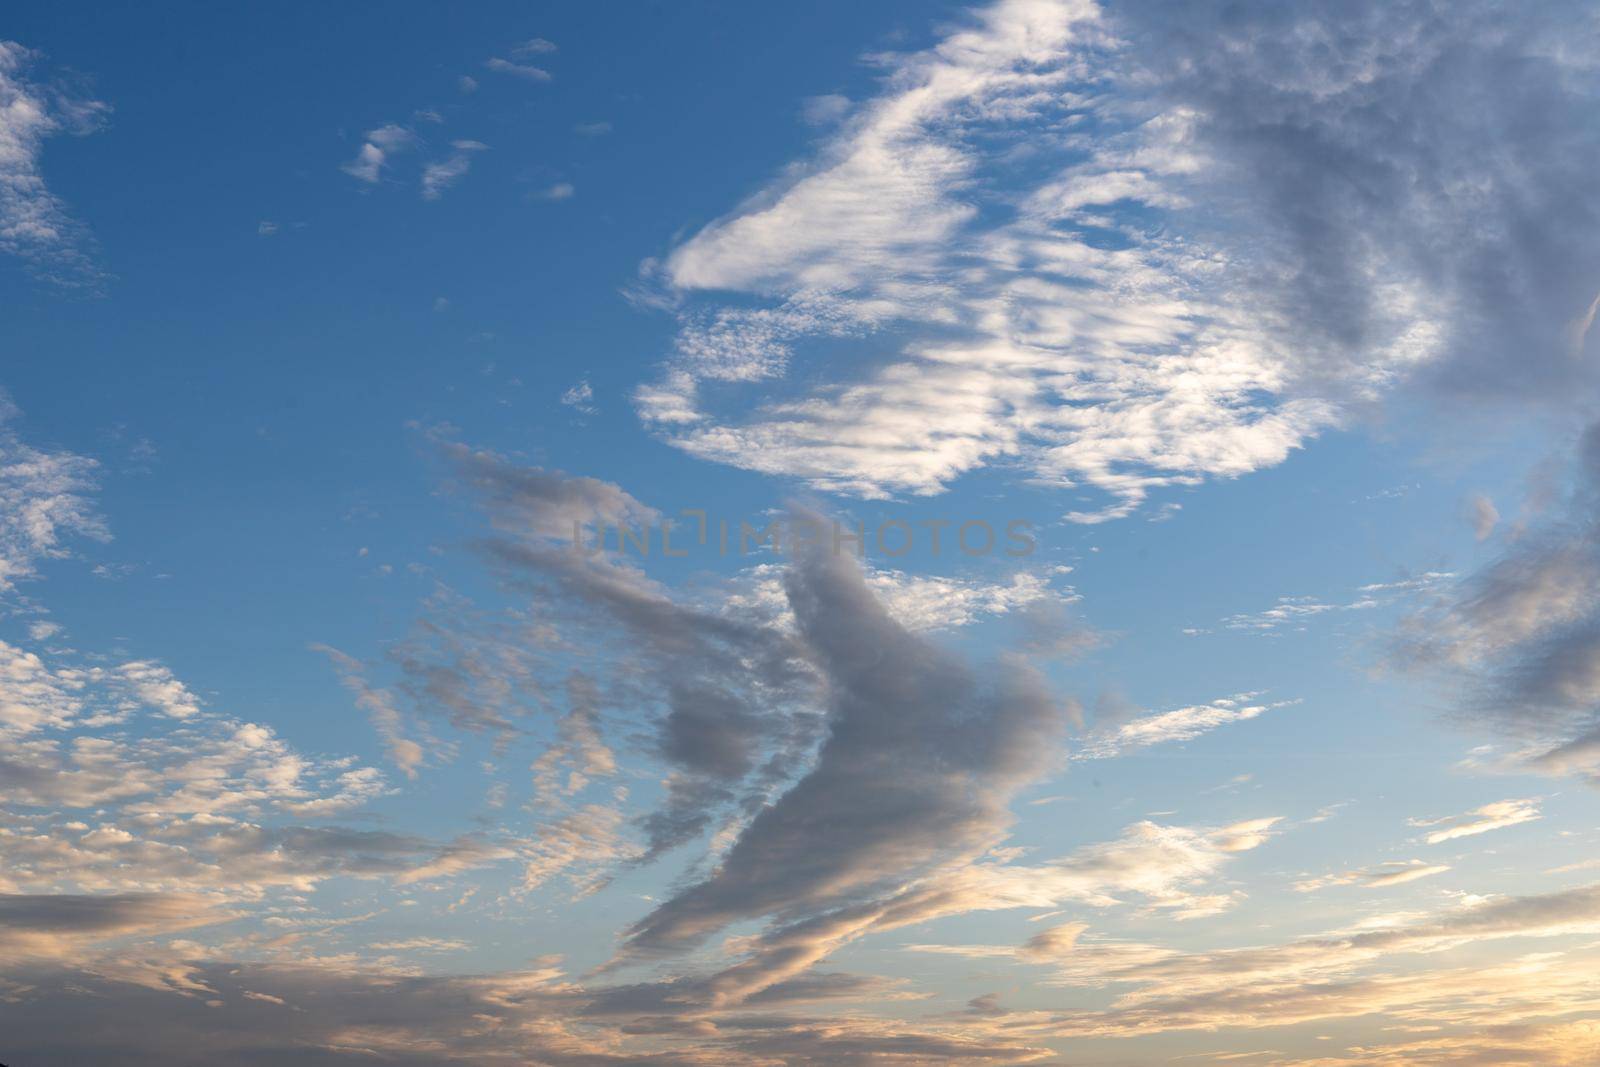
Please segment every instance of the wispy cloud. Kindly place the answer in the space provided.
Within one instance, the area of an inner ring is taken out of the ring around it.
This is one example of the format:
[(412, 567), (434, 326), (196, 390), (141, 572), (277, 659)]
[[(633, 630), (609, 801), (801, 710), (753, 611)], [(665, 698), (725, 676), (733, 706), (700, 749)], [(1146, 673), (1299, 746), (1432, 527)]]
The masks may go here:
[(566, 390), (562, 395), (560, 401), (562, 405), (572, 408), (582, 414), (590, 415), (595, 414), (597, 410), (593, 403), (593, 389), (587, 379), (583, 379)]
[(1575, 448), (1563, 502), (1504, 546), (1498, 557), (1408, 616), (1395, 632), (1387, 660), (1391, 667), (1433, 676), (1447, 692), (1462, 722), (1490, 726), (1512, 746), (1502, 763), (1520, 770), (1555, 775), (1576, 775), (1600, 782), (1600, 724), (1593, 713), (1600, 696), (1600, 676), (1593, 667), (1600, 650), (1600, 556), (1595, 535), (1600, 529), (1600, 470), (1593, 458), (1600, 450), (1600, 424), (1588, 426)]
[(513, 47), (512, 54), (522, 57), (536, 55), (552, 54), (558, 50), (558, 46), (554, 42), (538, 37), (533, 37)]
[(552, 81), (552, 76), (547, 70), (527, 64), (514, 62), (494, 56), (485, 62), (485, 67), (492, 71), (513, 76), (528, 81), (542, 83)]
[(1467, 504), (1469, 521), (1473, 529), (1475, 537), (1480, 542), (1488, 539), (1500, 520), (1500, 513), (1492, 501), (1481, 493), (1472, 495)]
[[(439, 159), (414, 128), (391, 123), (367, 132), (355, 158), (340, 166), (344, 172), (367, 184), (379, 184), (392, 171), (395, 159), (401, 155), (417, 154), (420, 158), (421, 166), (418, 182), (421, 198), (431, 201), (437, 200), (470, 171), (473, 157), (490, 147), (478, 140), (459, 138), (449, 141), (449, 153)], [(421, 114), (425, 121), (443, 123), (444, 119), (435, 112)]]
[(1330, 886), (1358, 885), (1367, 888), (1385, 888), (1408, 883), (1451, 871), (1448, 865), (1430, 864), (1420, 860), (1394, 861), (1332, 875), (1299, 881), (1293, 887), (1300, 892), (1311, 892)]
[(533, 199), (556, 202), (571, 199), (575, 194), (575, 188), (571, 183), (559, 182), (537, 190), (529, 195)]
[(1284, 631), (1303, 631), (1312, 619), (1329, 614), (1366, 611), (1391, 605), (1403, 599), (1424, 596), (1447, 584), (1455, 575), (1449, 572), (1427, 571), (1412, 577), (1361, 586), (1353, 599), (1332, 603), (1310, 595), (1280, 596), (1273, 606), (1258, 612), (1240, 613), (1225, 617), (1219, 621), (1226, 629), (1275, 636)]
[(44, 451), (24, 443), (12, 428), (20, 414), (4, 391), (0, 391), (0, 594), (12, 592), (18, 582), (35, 577), (41, 561), (66, 557), (70, 538), (106, 541), (110, 535), (92, 500), (100, 465), (94, 459), (64, 451)]
[(1110, 711), (1103, 705), (1093, 728), (1073, 755), (1074, 760), (1105, 759), (1154, 745), (1191, 740), (1218, 728), (1251, 720), (1271, 710), (1294, 705), (1297, 701), (1258, 702), (1259, 694), (1243, 694), (1228, 698), (1220, 698), (1205, 705), (1197, 705), (1134, 717), (1132, 709), (1117, 707)]
[(1431, 828), (1424, 838), (1427, 844), (1438, 844), (1532, 821), (1541, 818), (1540, 804), (1537, 798), (1494, 802), (1460, 815), (1426, 819), (1411, 819), (1410, 825), (1423, 828)]
[(86, 229), (74, 219), (63, 202), (46, 186), (41, 161), (44, 142), (54, 135), (91, 133), (103, 124), (111, 110), (108, 104), (72, 92), (39, 73), (43, 55), (15, 42), (0, 40), (0, 252), (20, 257), (34, 274), (51, 282), (70, 287), (94, 286), (103, 279)]
[(392, 693), (368, 686), (361, 662), (327, 645), (314, 645), (312, 649), (327, 655), (336, 668), (345, 687), (355, 696), (357, 704), (368, 712), (374, 728), (383, 740), (393, 764), (409, 778), (415, 779), (424, 757), (422, 746), (404, 735), (403, 717), (395, 705)]
[(394, 155), (414, 149), (418, 143), (416, 135), (410, 130), (393, 123), (368, 131), (354, 159), (342, 165), (341, 170), (364, 183), (375, 184), (380, 180), (386, 167)]
[(424, 199), (436, 200), (451, 186), (467, 173), (470, 167), (472, 155), (487, 149), (488, 145), (472, 140), (456, 140), (451, 143), (452, 154), (444, 160), (427, 164), (424, 168), (421, 180), (421, 194)]

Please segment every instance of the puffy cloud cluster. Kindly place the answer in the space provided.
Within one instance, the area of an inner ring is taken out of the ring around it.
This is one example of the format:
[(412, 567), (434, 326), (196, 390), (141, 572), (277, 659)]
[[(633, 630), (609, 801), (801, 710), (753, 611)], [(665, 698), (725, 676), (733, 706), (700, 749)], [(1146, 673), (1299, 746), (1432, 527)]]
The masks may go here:
[[(141, 660), (110, 669), (94, 666), (52, 667), (35, 654), (0, 641), (0, 669), (11, 682), (0, 700), (0, 734), (7, 742), (0, 764), (6, 770), (10, 805), (92, 808), (113, 802), (135, 812), (208, 813), (276, 809), (299, 814), (323, 814), (356, 806), (383, 792), (382, 774), (348, 760), (320, 760), (301, 755), (269, 727), (201, 711), (189, 690), (161, 665)], [(171, 725), (138, 717), (153, 710)], [(136, 720), (141, 729), (119, 729)]]

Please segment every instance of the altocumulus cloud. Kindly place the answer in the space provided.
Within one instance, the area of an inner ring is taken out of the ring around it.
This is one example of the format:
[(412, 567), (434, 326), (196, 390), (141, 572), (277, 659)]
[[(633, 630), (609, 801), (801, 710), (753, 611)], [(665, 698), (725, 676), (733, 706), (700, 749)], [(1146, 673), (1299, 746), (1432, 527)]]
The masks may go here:
[[(961, 475), (995, 463), (1020, 464), (1045, 482), (1099, 490), (1100, 504), (1069, 515), (1086, 523), (1129, 512), (1154, 488), (1269, 467), (1352, 408), (1421, 378), (1449, 391), (1565, 398), (1592, 383), (1572, 352), (1590, 343), (1580, 326), (1595, 302), (1600, 249), (1589, 237), (1600, 217), (1600, 136), (1587, 116), (1596, 88), (1594, 11), (1558, 3), (1509, 21), (1492, 5), (1293, 3), (1247, 12), (1218, 5), (1095, 4), (1073, 0), (1010, 0), (979, 11), (930, 50), (888, 58), (880, 95), (863, 101), (817, 153), (751, 201), (644, 266), (652, 304), (672, 308), (680, 323), (674, 354), (634, 398), (643, 420), (693, 454), (865, 496), (938, 492)], [(818, 338), (856, 354), (823, 385), (755, 408), (720, 410), (703, 384), (758, 383), (769, 394)], [(754, 295), (758, 304), (717, 302), (719, 290)], [(1498, 353), (1528, 353), (1510, 378)], [(1008, 165), (1026, 139), (1027, 171)]]

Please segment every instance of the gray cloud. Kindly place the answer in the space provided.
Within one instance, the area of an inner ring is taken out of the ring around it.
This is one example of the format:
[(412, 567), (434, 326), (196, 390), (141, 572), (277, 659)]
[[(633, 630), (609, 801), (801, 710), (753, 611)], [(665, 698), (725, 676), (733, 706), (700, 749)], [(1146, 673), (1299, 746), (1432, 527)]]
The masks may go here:
[(0, 928), (11, 934), (24, 933), (114, 935), (151, 927), (184, 925), (173, 921), (190, 919), (197, 908), (204, 911), (205, 903), (202, 898), (144, 893), (99, 895), (50, 894), (46, 895), (0, 894)]
[(144, 892), (96, 895), (55, 893), (46, 895), (0, 894), (0, 951), (6, 958), (6, 967), (0, 967), (0, 991), (5, 990), (9, 971), (18, 964), (45, 961), (61, 962), (92, 957), (95, 944), (122, 938), (175, 934), (232, 919), (236, 916), (218, 908), (215, 900), (195, 894), (168, 894)]
[[(643, 524), (659, 520), (659, 513), (610, 483), (515, 466), (503, 457), (443, 441), (440, 446), (458, 488), (471, 493), (486, 512), (496, 535), (479, 544), (482, 554), (516, 589), (533, 594), (547, 623), (560, 622), (565, 643), (585, 642), (592, 663), (607, 665), (612, 687), (634, 707), (655, 708), (653, 753), (672, 767), (665, 804), (642, 820), (650, 845), (642, 858), (647, 862), (707, 831), (719, 810), (735, 803), (748, 812), (761, 805), (775, 786), (793, 775), (796, 761), (814, 742), (817, 716), (809, 711), (814, 676), (793, 636), (758, 620), (733, 617), (683, 602), (620, 556), (588, 550), (593, 527)], [(583, 722), (598, 739), (599, 718), (591, 712)], [(575, 524), (580, 530), (581, 547), (573, 541)]]
[(1600, 132), (1590, 118), (1600, 93), (1600, 67), (1593, 58), (1600, 29), (1593, 7), (1579, 2), (1544, 5), (1513, 21), (1494, 3), (1344, 2), (1307, 0), (1247, 10), (1219, 4), (1120, 3), (1111, 9), (1130, 37), (1128, 54), (1160, 84), (1159, 99), (1198, 113), (1193, 132), (1213, 169), (1200, 174), (1196, 210), (1243, 218), (1260, 242), (1250, 287), (1273, 302), (1284, 324), (1319, 364), (1302, 368), (1312, 379), (1348, 379), (1349, 362), (1422, 326), (1438, 335), (1423, 376), (1441, 387), (1484, 395), (1523, 394), (1566, 401), (1573, 387), (1592, 388), (1592, 376), (1575, 356), (1573, 327), (1595, 300), (1600, 281), (1600, 191), (1590, 177), (1600, 168)]
[(1600, 423), (1583, 433), (1570, 468), (1570, 487), (1564, 505), (1507, 545), (1500, 556), (1404, 620), (1388, 657), (1390, 666), (1433, 674), (1451, 694), (1455, 715), (1466, 724), (1490, 726), (1514, 747), (1506, 758), (1524, 768), (1554, 774), (1576, 774), (1600, 782), (1600, 461)]
[(570, 538), (575, 525), (590, 527), (601, 524), (624, 525), (655, 521), (660, 514), (612, 483), (509, 463), (503, 456), (433, 435), (431, 439), (450, 468), (456, 485), (477, 495), (496, 530), (521, 538)]
[(1058, 754), (1068, 721), (1066, 709), (1021, 662), (985, 677), (897, 624), (874, 599), (853, 559), (814, 548), (798, 556), (785, 581), (797, 625), (827, 683), (829, 728), (814, 765), (786, 794), (754, 816), (712, 877), (683, 891), (636, 925), (628, 937), (630, 953), (687, 947), (737, 919), (771, 915), (794, 917), (889, 892), (940, 864), (974, 858), (996, 844), (1011, 820), (1006, 804), (1014, 791), (1043, 772)]
[[(544, 511), (626, 514), (638, 510), (631, 497), (592, 485), (567, 487), (562, 476), (513, 469), (504, 458), (474, 452), (468, 479), (499, 533), (478, 546), (512, 586), (534, 594), (546, 618), (560, 622), (565, 641), (608, 631), (627, 640), (584, 644), (591, 666), (607, 665), (615, 698), (584, 681), (570, 697), (572, 737), (561, 738), (535, 766), (542, 797), (562, 792), (556, 768), (580, 766), (578, 736), (595, 741), (599, 703), (651, 708), (652, 754), (671, 767), (663, 800), (642, 822), (648, 837), (643, 861), (710, 828), (714, 812), (732, 810), (712, 872), (692, 882), (632, 927), (613, 967), (691, 950), (712, 934), (741, 920), (766, 919), (768, 928), (723, 969), (618, 988), (610, 1002), (658, 1014), (666, 1003), (695, 1015), (747, 1004), (794, 981), (834, 950), (866, 934), (970, 910), (1050, 905), (1072, 898), (1110, 907), (1127, 890), (1180, 917), (1210, 914), (1232, 905), (1236, 895), (1193, 895), (1188, 884), (1209, 875), (1228, 853), (1254, 848), (1270, 836), (1273, 818), (1201, 833), (1142, 824), (1125, 840), (1035, 868), (973, 864), (1005, 840), (1013, 794), (1062, 759), (1067, 730), (1080, 719), (1076, 704), (1056, 699), (1026, 661), (1012, 656), (989, 669), (971, 666), (892, 617), (854, 558), (814, 545), (799, 549), (782, 572), (779, 601), (751, 614), (715, 613), (681, 602), (620, 556), (577, 549)], [(573, 818), (608, 835), (607, 814), (597, 809), (552, 822), (548, 860), (530, 863), (530, 879), (566, 865)], [(1169, 732), (1182, 736), (1261, 710), (1229, 708)]]
[[(332, 1067), (352, 1062), (421, 1067), (445, 1062), (484, 1067), (515, 1061), (560, 1067), (724, 1067), (762, 1061), (801, 1064), (867, 1064), (890, 1058), (920, 1063), (1010, 1063), (1044, 1059), (1049, 1050), (998, 1034), (975, 1034), (960, 1024), (869, 1019), (819, 1020), (783, 1010), (845, 996), (882, 994), (882, 984), (825, 975), (768, 992), (758, 1009), (711, 1024), (664, 1015), (631, 1015), (623, 1022), (586, 1008), (603, 1002), (566, 980), (556, 962), (545, 958), (529, 970), (488, 975), (437, 976), (298, 960), (191, 959), (164, 953), (151, 962), (154, 969), (109, 976), (87, 967), (39, 964), (13, 968), (5, 976), (25, 991), (26, 1011), (6, 1011), (7, 1058), (49, 1067), (115, 1060), (136, 1067), (207, 1067), (220, 1062), (246, 1064), (282, 1062)], [(648, 999), (633, 998), (632, 1008), (648, 1008)]]
[(401, 674), (395, 686), (422, 715), (442, 716), (456, 729), (493, 734), (502, 745), (524, 728), (518, 720), (548, 705), (549, 694), (540, 674), (548, 644), (540, 627), (515, 613), (489, 618), (451, 590), (440, 588), (427, 600), (413, 633), (387, 650), (386, 657)]

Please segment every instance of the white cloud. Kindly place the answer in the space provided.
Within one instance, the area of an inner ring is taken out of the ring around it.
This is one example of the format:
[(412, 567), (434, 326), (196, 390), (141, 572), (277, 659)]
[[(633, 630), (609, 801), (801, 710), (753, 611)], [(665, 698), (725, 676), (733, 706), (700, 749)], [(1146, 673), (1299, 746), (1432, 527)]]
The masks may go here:
[(561, 403), (583, 414), (590, 415), (597, 413), (597, 409), (593, 404), (593, 390), (587, 379), (583, 379), (565, 391), (561, 398)]
[[(1595, 885), (1538, 896), (1483, 899), (1435, 914), (1385, 917), (1366, 926), (1273, 945), (1188, 953), (1113, 943), (1087, 943), (1079, 937), (1059, 957), (1058, 982), (1084, 986), (1133, 985), (1105, 1010), (1069, 1011), (1038, 1016), (1027, 1029), (1065, 1036), (1123, 1036), (1169, 1030), (1285, 1026), (1316, 1019), (1349, 1018), (1373, 1012), (1397, 1015), (1420, 1024), (1543, 1015), (1582, 990), (1568, 979), (1593, 968), (1592, 960), (1578, 957), (1562, 962), (1560, 953), (1485, 967), (1481, 961), (1460, 967), (1381, 967), (1393, 956), (1438, 954), (1464, 946), (1509, 938), (1554, 937), (1600, 931), (1600, 900)], [(1596, 1007), (1591, 992), (1577, 999), (1591, 1011)]]
[[(926, 574), (910, 574), (902, 571), (869, 567), (865, 572), (865, 582), (897, 622), (914, 632), (921, 633), (965, 627), (983, 618), (1003, 616), (1043, 602), (1067, 603), (1076, 599), (1076, 594), (1054, 590), (1047, 578), (1030, 572), (1018, 572), (1001, 582)], [(783, 567), (772, 564), (762, 564), (749, 568), (735, 582), (732, 589), (719, 595), (729, 611), (751, 612), (779, 626), (790, 629), (794, 623), (783, 584)]]
[(603, 887), (609, 880), (609, 874), (619, 863), (636, 858), (642, 850), (625, 836), (626, 813), (617, 806), (590, 804), (560, 818), (543, 824), (536, 829), (533, 840), (521, 850), (524, 863), (521, 891), (530, 892), (558, 877), (566, 877), (577, 896), (586, 896)]
[(1408, 824), (1420, 828), (1436, 827), (1425, 835), (1426, 844), (1436, 844), (1512, 826), (1539, 819), (1541, 815), (1538, 799), (1515, 799), (1491, 803), (1463, 814), (1431, 819), (1411, 819)]
[(422, 169), (422, 199), (427, 200), (436, 200), (464, 174), (472, 163), (465, 155), (453, 155), (441, 163), (430, 163)]
[(1480, 493), (1472, 496), (1468, 502), (1469, 520), (1472, 526), (1476, 540), (1481, 542), (1489, 538), (1500, 519), (1500, 513), (1492, 501), (1486, 496)]
[(43, 451), (23, 443), (8, 426), (19, 414), (6, 395), (0, 390), (0, 595), (12, 591), (17, 582), (35, 577), (43, 560), (64, 558), (68, 553), (65, 541), (74, 537), (108, 541), (110, 535), (88, 496), (96, 487), (97, 461), (65, 451)]
[(1366, 888), (1386, 888), (1434, 876), (1452, 870), (1448, 865), (1430, 864), (1420, 860), (1386, 862), (1373, 866), (1318, 878), (1308, 879), (1295, 883), (1294, 888), (1300, 892), (1310, 892), (1330, 886), (1359, 885)]
[(802, 103), (800, 114), (802, 121), (809, 125), (822, 126), (836, 122), (844, 116), (850, 107), (850, 101), (847, 97), (837, 94), (827, 94), (806, 98)]
[(143, 703), (160, 711), (173, 719), (187, 719), (200, 713), (199, 701), (164, 665), (149, 661), (136, 661), (123, 664), (118, 669), (119, 675)]
[(111, 111), (108, 104), (78, 96), (33, 75), (41, 55), (15, 42), (0, 40), (0, 252), (21, 257), (38, 276), (68, 286), (94, 285), (102, 276), (92, 257), (86, 232), (45, 184), (41, 163), (43, 142), (52, 135), (92, 133)]
[(520, 64), (496, 57), (485, 61), (485, 68), (496, 72), (510, 75), (524, 80), (536, 82), (549, 82), (552, 78), (551, 74), (544, 69), (525, 64)]
[(1128, 719), (1124, 711), (1108, 721), (1099, 721), (1071, 757), (1078, 760), (1110, 758), (1153, 745), (1191, 740), (1220, 727), (1248, 721), (1270, 710), (1293, 705), (1298, 701), (1254, 702), (1260, 695), (1252, 693), (1214, 700), (1210, 704), (1190, 706)]
[(1361, 586), (1353, 600), (1330, 603), (1311, 595), (1280, 596), (1273, 607), (1258, 612), (1234, 614), (1219, 620), (1228, 630), (1247, 631), (1276, 636), (1278, 631), (1289, 630), (1304, 631), (1306, 622), (1323, 614), (1370, 610), (1395, 603), (1397, 598), (1431, 593), (1454, 578), (1453, 573), (1429, 571), (1410, 578)]
[(452, 842), (441, 850), (437, 856), (425, 863), (405, 870), (395, 876), (396, 883), (402, 885), (429, 883), (450, 879), (463, 872), (483, 867), (514, 856), (516, 852), (508, 846), (471, 837), (462, 837)]
[(384, 170), (393, 155), (414, 149), (418, 140), (410, 130), (394, 124), (388, 124), (368, 132), (355, 158), (341, 167), (344, 172), (366, 183), (378, 183)]
[[(373, 950), (392, 952), (449, 952), (468, 951), (472, 946), (466, 941), (424, 936), (392, 941), (376, 942), (370, 945)], [(284, 1003), (277, 998), (269, 998), (276, 1002)]]
[[(1044, 483), (1095, 494), (1066, 517), (1087, 524), (1128, 514), (1155, 488), (1241, 475), (1280, 462), (1310, 437), (1339, 422), (1347, 401), (1369, 399), (1446, 356), (1463, 376), (1483, 345), (1482, 313), (1537, 347), (1541, 318), (1508, 298), (1478, 302), (1472, 278), (1436, 270), (1429, 257), (1491, 209), (1490, 229), (1516, 235), (1510, 259), (1473, 239), (1471, 262), (1550, 280), (1535, 301), (1566, 309), (1577, 277), (1593, 278), (1594, 255), (1562, 243), (1547, 223), (1521, 234), (1521, 170), (1479, 150), (1478, 136), (1433, 109), (1517, 68), (1508, 54), (1548, 57), (1558, 18), (1532, 23), (1512, 41), (1478, 24), (1445, 35), (1402, 11), (1352, 31), (1327, 10), (1311, 8), (1295, 18), (1222, 20), (1201, 4), (1179, 19), (1067, 0), (1009, 0), (980, 11), (926, 52), (882, 57), (883, 86), (810, 158), (785, 169), (779, 181), (644, 267), (682, 323), (677, 351), (635, 397), (641, 418), (667, 440), (701, 458), (805, 480), (817, 489), (867, 496), (937, 493), (964, 474), (992, 464), (1017, 465)], [(1594, 147), (1578, 133), (1582, 78), (1562, 88), (1531, 75), (1527, 96), (1502, 98), (1510, 113), (1545, 95), (1563, 130), (1537, 194), (1561, 217), (1563, 198), (1594, 199), (1575, 179)], [(1325, 174), (1329, 158), (1353, 172), (1392, 175), (1391, 198), (1354, 200), (1345, 186), (1309, 185), (1294, 174)], [(1343, 47), (1377, 56), (1373, 80), (1322, 76), (1318, 57)], [(1397, 109), (1431, 136), (1407, 145), (1373, 117)], [(794, 374), (795, 362), (828, 338), (824, 379)], [(733, 390), (701, 388), (722, 381), (759, 382), (765, 401), (753, 408)], [(1340, 231), (1366, 236), (1334, 243), (1312, 231), (1348, 216)], [(1471, 55), (1462, 65), (1441, 60), (1459, 42)], [(1553, 376), (1572, 364), (1538, 356)]]
[[(1203, 251), (1125, 232), (1134, 247), (1114, 253), (1085, 237), (1079, 214), (1126, 198), (1161, 207), (1176, 200), (1160, 181), (1189, 167), (1178, 120), (1153, 123), (1133, 141), (1100, 149), (1100, 161), (1070, 166), (1058, 180), (1020, 195), (987, 187), (972, 141), (1034, 124), (1070, 123), (1094, 110), (1074, 88), (1103, 33), (1092, 4), (999, 4), (931, 51), (897, 59), (883, 96), (869, 102), (807, 172), (674, 249), (661, 271), (677, 292), (731, 288), (773, 297), (775, 308), (715, 311), (718, 329), (742, 358), (735, 373), (691, 313), (668, 376), (639, 395), (641, 414), (696, 455), (767, 472), (802, 476), (819, 488), (865, 495), (936, 492), (962, 473), (1005, 457), (1018, 457), (1048, 482), (1094, 486), (1115, 498), (1109, 509), (1072, 513), (1081, 522), (1124, 513), (1153, 485), (1194, 482), (1201, 474), (1239, 474), (1275, 462), (1333, 416), (1327, 406), (1304, 399), (1264, 407), (1256, 398), (1282, 392), (1287, 379), (1246, 327), (1203, 295), (1216, 263)], [(773, 403), (739, 425), (713, 419), (696, 406), (697, 381), (773, 379), (784, 371), (793, 342), (818, 335), (862, 338), (872, 370), (806, 397)], [(985, 229), (984, 199), (1011, 201), (1011, 221)], [(888, 348), (907, 326), (949, 337)], [(764, 329), (768, 338), (751, 345), (739, 337)]]
[[(1439, 1039), (1440, 1059), (1403, 1057), (1403, 1063), (1507, 1063), (1508, 1048), (1534, 1047), (1520, 1035), (1508, 1046), (1488, 1032), (1462, 1032), (1462, 1026), (1506, 1028), (1526, 1021), (1542, 1032), (1551, 1017), (1600, 1009), (1592, 988), (1593, 951), (1566, 946), (1488, 963), (1471, 947), (1505, 939), (1566, 938), (1600, 931), (1600, 898), (1594, 885), (1544, 895), (1488, 898), (1431, 914), (1384, 915), (1350, 928), (1276, 944), (1193, 951), (1089, 935), (1087, 923), (1070, 922), (1043, 932), (1022, 945), (922, 945), (917, 949), (980, 959), (1009, 957), (1052, 969), (1046, 984), (1112, 991), (1104, 1005), (1005, 1012), (1001, 1022), (1007, 1032), (1036, 1039), (1125, 1038), (1175, 1031), (1235, 1031), (1230, 1048), (1248, 1047), (1244, 1031), (1371, 1015), (1396, 1029), (1432, 1034), (1453, 1030), (1455, 1036)], [(1365, 1042), (1354, 1050), (1362, 1059), (1294, 1057), (1293, 1063), (1324, 1067), (1368, 1060), (1377, 1047)], [(1580, 1063), (1584, 1060), (1535, 1057), (1514, 1062)]]
[(367, 711), (374, 728), (384, 742), (391, 760), (408, 778), (415, 779), (425, 757), (421, 745), (405, 736), (403, 717), (395, 705), (393, 696), (385, 690), (368, 686), (361, 662), (327, 645), (313, 645), (313, 650), (322, 652), (333, 662), (345, 687), (355, 696), (357, 705)]
[(40, 619), (29, 624), (28, 631), (30, 638), (37, 642), (45, 641), (62, 633), (64, 629), (60, 624)]
[[(34, 653), (0, 642), (0, 675), (8, 681), (0, 703), (0, 733), (8, 742), (0, 761), (5, 769), (9, 804), (22, 806), (96, 808), (115, 803), (128, 813), (179, 813), (276, 810), (305, 815), (342, 811), (365, 803), (387, 791), (382, 775), (351, 760), (325, 760), (302, 755), (268, 726), (233, 719), (204, 709), (189, 688), (164, 665), (147, 659), (105, 668), (91, 662), (55, 666)], [(119, 728), (137, 720), (143, 732), (133, 737)], [(140, 715), (154, 710), (160, 718)]]
[(0, 641), (0, 707), (0, 735), (12, 739), (45, 727), (60, 728), (68, 724), (82, 712), (81, 692), (86, 680), (80, 672), (51, 670), (36, 654)]
[(489, 147), (481, 142), (469, 140), (457, 140), (452, 142), (453, 153), (446, 160), (425, 164), (421, 180), (421, 194), (424, 199), (433, 200), (438, 199), (444, 191), (466, 174), (470, 167), (472, 154), (485, 150)]

